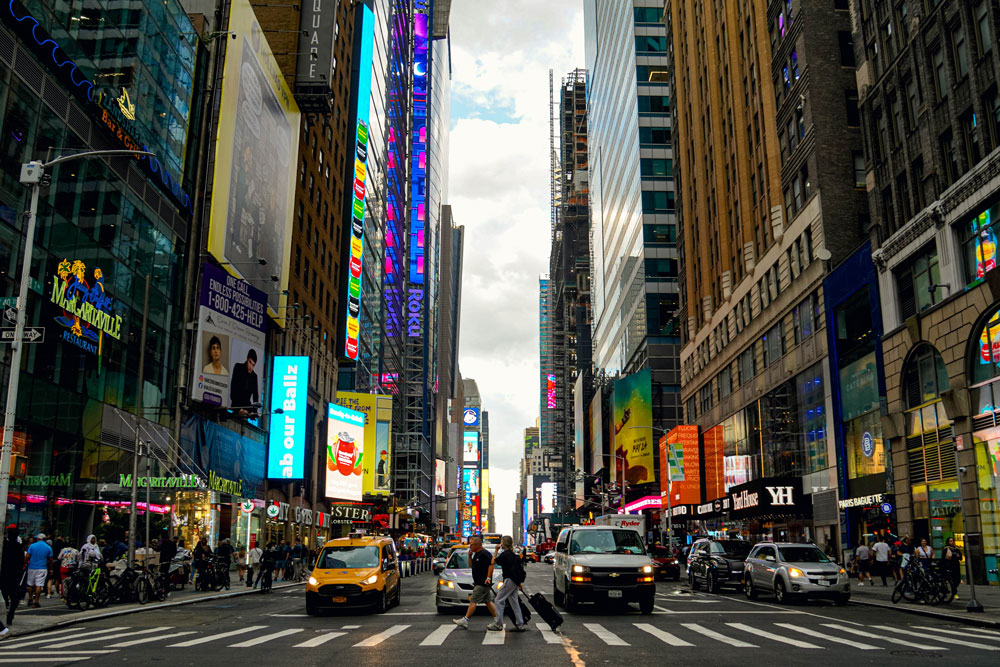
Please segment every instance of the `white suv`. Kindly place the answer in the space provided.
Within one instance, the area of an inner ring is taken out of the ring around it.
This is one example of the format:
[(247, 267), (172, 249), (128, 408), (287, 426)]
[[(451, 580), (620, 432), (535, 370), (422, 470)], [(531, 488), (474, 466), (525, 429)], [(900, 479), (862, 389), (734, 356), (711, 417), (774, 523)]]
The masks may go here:
[(563, 606), (569, 611), (574, 611), (581, 602), (605, 603), (610, 602), (637, 602), (643, 614), (649, 614), (653, 612), (655, 595), (654, 567), (639, 533), (633, 529), (608, 526), (571, 526), (560, 533), (556, 546), (553, 573), (553, 596), (557, 605)]

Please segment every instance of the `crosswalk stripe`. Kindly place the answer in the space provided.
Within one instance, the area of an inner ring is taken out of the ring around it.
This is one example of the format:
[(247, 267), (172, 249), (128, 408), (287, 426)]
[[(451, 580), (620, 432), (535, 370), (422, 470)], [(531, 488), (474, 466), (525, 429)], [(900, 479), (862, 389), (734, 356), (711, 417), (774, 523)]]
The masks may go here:
[[(70, 634), (73, 636), (92, 636), (125, 630), (128, 626), (122, 626), (93, 631), (85, 628), (76, 628), (48, 633), (42, 638), (34, 638), (29, 640), (15, 641), (7, 644), (0, 649), (0, 653), (30, 645), (44, 644), (51, 641), (54, 635), (65, 635)], [(61, 641), (67, 637), (62, 636), (55, 641)]]
[(259, 645), (279, 638), (298, 633), (303, 631), (303, 628), (292, 628), (257, 637), (252, 639), (237, 643), (229, 646), (229, 648), (247, 648)]
[(855, 628), (833, 623), (827, 623), (822, 625), (830, 628), (868, 638), (880, 640), (913, 648), (923, 650), (948, 650), (947, 648), (939, 646), (923, 645), (914, 643), (910, 641), (893, 637), (889, 637), (868, 632)]
[(92, 635), (79, 639), (73, 639), (69, 641), (62, 641), (48, 646), (48, 648), (55, 649), (65, 648), (82, 644), (103, 641), (120, 638), (159, 632), (172, 629), (169, 625), (142, 630), (131, 630), (114, 634), (107, 634), (96, 637)]
[(562, 638), (547, 625), (549, 624), (542, 622), (538, 622), (536, 625), (546, 643), (553, 644), (562, 644), (563, 642)]
[(736, 647), (745, 648), (758, 648), (756, 645), (736, 639), (727, 636), (710, 629), (694, 623), (682, 623), (681, 625), (686, 628), (693, 631), (726, 644)]
[(503, 645), (506, 637), (506, 630), (494, 631), (487, 630), (486, 634), (482, 643), (484, 645)]
[(268, 628), (265, 626), (250, 626), (245, 628), (207, 636), (169, 645), (167, 648), (184, 648), (199, 645), (205, 643), (238, 635), (243, 635)]
[(171, 634), (145, 638), (123, 642), (111, 645), (107, 648), (125, 648), (151, 642), (169, 639), (194, 634), (196, 631), (184, 631), (180, 632), (174, 633)]
[(0, 664), (13, 663), (19, 664), (30, 663), (55, 662), (72, 662), (87, 659), (90, 657), (86, 655), (58, 657), (33, 657), (11, 658), (10, 659), (0, 658)]
[(410, 625), (395, 625), (382, 632), (372, 636), (354, 645), (354, 647), (370, 647), (375, 646), (392, 637), (402, 632), (410, 627)]
[(39, 656), (49, 656), (54, 658), (58, 656), (100, 655), (118, 652), (113, 650), (78, 650), (52, 651), (41, 649), (26, 651), (4, 651), (1, 655), (16, 655)]
[(779, 635), (762, 630), (740, 623), (726, 623), (727, 626), (747, 632), (758, 637), (764, 637), (778, 642), (805, 649), (821, 649), (821, 646)]
[(989, 640), (1000, 641), (1000, 633), (993, 633), (988, 630), (977, 628), (964, 628), (960, 631), (937, 628), (930, 626), (912, 626), (918, 629), (927, 630), (966, 637), (972, 637), (985, 639)]
[(983, 628), (973, 627), (969, 627), (964, 629), (964, 630), (968, 632), (987, 636), (993, 638), (1000, 638), (1000, 632)]
[[(829, 635), (823, 635), (822, 638), (825, 641), (846, 645), (862, 650), (882, 650), (882, 647), (864, 643)], [(787, 623), (775, 623), (775, 625), (780, 627), (812, 637), (818, 636), (815, 630)]]
[(421, 641), (420, 646), (440, 646), (457, 627), (454, 623), (449, 623), (447, 624), (442, 624)]
[(603, 627), (602, 625), (594, 623), (584, 623), (583, 625), (606, 644), (613, 646), (629, 646), (629, 644), (612, 632)]
[(990, 651), (1000, 651), (1000, 646), (993, 646), (955, 639), (948, 637), (929, 635), (919, 632), (886, 626), (879, 625), (873, 627), (884, 631), (911, 636), (919, 637), (933, 641), (939, 641), (943, 643)]
[(310, 648), (319, 646), (331, 640), (347, 634), (344, 632), (329, 632), (318, 636), (294, 646), (296, 648)]
[(661, 630), (650, 624), (640, 623), (635, 623), (634, 626), (648, 633), (667, 644), (674, 646), (693, 646), (693, 644), (680, 639), (672, 634), (665, 631)]

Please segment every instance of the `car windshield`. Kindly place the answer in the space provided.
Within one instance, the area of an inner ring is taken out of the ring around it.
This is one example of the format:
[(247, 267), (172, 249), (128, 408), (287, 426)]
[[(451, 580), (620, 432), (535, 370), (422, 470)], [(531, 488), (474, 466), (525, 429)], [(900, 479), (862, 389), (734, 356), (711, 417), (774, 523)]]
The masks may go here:
[(814, 546), (786, 546), (779, 549), (781, 560), (787, 562), (810, 563), (827, 563), (831, 561), (821, 550)]
[(361, 547), (355, 546), (331, 546), (324, 549), (320, 556), (317, 565), (317, 569), (356, 569), (377, 567), (379, 563), (379, 552), (378, 547), (372, 546)]
[(570, 545), (570, 554), (599, 554), (603, 553), (626, 554), (636, 554), (641, 555), (646, 552), (640, 537), (635, 531), (631, 530), (607, 529), (609, 530), (585, 530), (574, 532)]
[(750, 543), (738, 540), (727, 540), (729, 541), (710, 542), (711, 553), (724, 555), (729, 558), (746, 559), (751, 547)]
[(653, 547), (651, 555), (656, 558), (664, 558), (671, 557), (672, 555), (669, 549), (665, 547)]

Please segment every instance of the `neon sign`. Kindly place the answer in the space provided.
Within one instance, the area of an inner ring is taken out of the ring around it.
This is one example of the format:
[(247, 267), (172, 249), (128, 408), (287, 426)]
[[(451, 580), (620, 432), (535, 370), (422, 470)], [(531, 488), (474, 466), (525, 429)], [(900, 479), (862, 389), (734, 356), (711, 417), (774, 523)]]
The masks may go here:
[(55, 322), (63, 327), (62, 340), (99, 357), (102, 352), (104, 334), (120, 341), (121, 334), (122, 316), (113, 313), (114, 299), (106, 293), (101, 268), (95, 268), (92, 273), (93, 286), (86, 279), (87, 267), (81, 260), (70, 261), (64, 258), (59, 264), (53, 283), (50, 301), (63, 311), (61, 316), (55, 318)]
[(370, 112), (372, 58), (374, 45), (374, 17), (371, 9), (363, 5), (356, 115), (356, 133), (350, 251), (348, 283), (348, 311), (346, 320), (345, 355), (355, 361), (358, 357), (360, 326), (360, 302), (362, 278), (368, 142), (368, 127)]
[[(409, 255), (410, 259), (410, 284), (422, 285), (425, 280), (424, 252), (425, 246), (426, 198), (427, 85), (428, 41), (428, 15), (415, 12), (413, 19), (413, 38), (414, 50), (413, 61), (412, 130), (410, 241)], [(409, 336), (413, 337), (421, 335), (419, 320), (415, 328), (412, 322), (412, 310), (411, 321), (408, 327)]]
[(552, 409), (556, 408), (556, 380), (554, 374), (547, 374), (547, 408)]

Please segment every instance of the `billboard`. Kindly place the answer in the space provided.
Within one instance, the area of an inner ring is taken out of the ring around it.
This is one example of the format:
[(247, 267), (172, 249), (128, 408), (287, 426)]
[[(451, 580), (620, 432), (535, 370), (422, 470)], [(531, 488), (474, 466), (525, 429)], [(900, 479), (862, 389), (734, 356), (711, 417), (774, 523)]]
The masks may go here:
[(661, 487), (661, 497), (668, 488), (671, 494), (670, 505), (693, 504), (701, 504), (701, 482), (699, 448), (699, 427), (695, 425), (681, 425), (672, 429), (660, 439)]
[(246, 280), (275, 287), (268, 295), (268, 312), (281, 325), (284, 321), (282, 307), (286, 306), (293, 210), (300, 118), (299, 111), (248, 0), (232, 0), (227, 30), (235, 37), (227, 43), (222, 79), (207, 249), (231, 273)]
[(733, 455), (731, 456), (724, 456), (723, 462), (724, 470), (724, 484), (726, 494), (734, 486), (740, 485), (750, 481), (751, 468), (752, 462), (751, 457), (747, 455)]
[(614, 382), (613, 416), (614, 440), (614, 457), (613, 468), (616, 479), (623, 475), (620, 466), (624, 466), (624, 477), (627, 483), (631, 485), (654, 482), (654, 449), (652, 432), (651, 385), (651, 370), (647, 369), (624, 377)]
[(466, 502), (475, 502), (475, 497), (478, 496), (480, 488), (480, 472), (478, 468), (462, 468), (462, 490), (465, 493), (474, 497)]
[(721, 424), (706, 430), (703, 435), (702, 464), (705, 480), (705, 501), (711, 501), (725, 496), (728, 490), (725, 485), (724, 462), (724, 428)]
[(555, 512), (557, 489), (556, 483), (552, 482), (543, 482), (540, 486), (540, 514), (551, 514)]
[(463, 440), (463, 462), (467, 464), (472, 463), (474, 464), (479, 462), (479, 431), (464, 431)]
[(358, 356), (364, 237), (364, 220), (366, 207), (368, 140), (371, 95), (372, 61), (374, 42), (374, 14), (367, 5), (362, 5), (361, 26), (358, 60), (358, 74), (354, 120), (355, 147), (349, 245), (350, 252), (347, 277), (347, 312), (345, 320), (345, 343), (344, 354), (349, 359), (356, 360)]
[(192, 399), (212, 405), (234, 407), (248, 407), (261, 402), (261, 388), (264, 384), (256, 369), (266, 369), (265, 344), (267, 296), (264, 292), (207, 262), (203, 266), (195, 361), (192, 365)]
[(392, 397), (365, 393), (345, 392), (337, 392), (334, 403), (361, 413), (366, 417), (364, 427), (362, 446), (362, 477), (363, 493), (371, 495), (389, 495), (391, 491), (390, 476), (391, 451), (389, 445), (389, 436), (392, 406)]
[[(574, 471), (585, 472), (585, 419), (583, 397), (585, 375), (581, 372), (578, 376), (574, 385), (573, 403), (574, 435)], [(579, 508), (585, 502), (585, 479), (582, 475), (576, 477), (574, 492), (575, 500), (574, 507)]]
[(588, 409), (591, 428), (590, 433), (591, 465), (590, 474), (596, 474), (605, 467), (605, 457), (603, 437), (604, 436), (603, 421), (602, 392), (598, 389)]
[(467, 407), (464, 409), (463, 422), (466, 427), (478, 426), (480, 421), (480, 413), (479, 408), (471, 407)]
[(556, 379), (554, 374), (547, 374), (547, 409), (554, 409), (556, 406)]
[(439, 459), (435, 459), (435, 494), (440, 497), (446, 495), (446, 461)]
[(524, 430), (525, 452), (525, 456), (531, 456), (532, 449), (539, 445), (539, 436), (537, 428), (530, 428)]
[(364, 438), (366, 417), (364, 413), (330, 402), (328, 409), (325, 494), (326, 498), (361, 501), (363, 493), (363, 464)]
[(330, 96), (334, 63), (333, 56), (334, 43), (337, 36), (335, 29), (338, 0), (310, 0), (301, 4), (300, 32), (295, 81), (296, 92), (320, 92)]
[[(267, 475), (269, 479), (300, 479), (304, 477), (305, 440), (309, 363), (309, 356), (276, 356), (274, 360), (270, 409), (268, 463)], [(282, 414), (273, 413), (281, 408)]]

